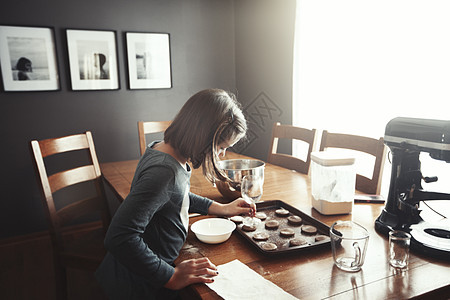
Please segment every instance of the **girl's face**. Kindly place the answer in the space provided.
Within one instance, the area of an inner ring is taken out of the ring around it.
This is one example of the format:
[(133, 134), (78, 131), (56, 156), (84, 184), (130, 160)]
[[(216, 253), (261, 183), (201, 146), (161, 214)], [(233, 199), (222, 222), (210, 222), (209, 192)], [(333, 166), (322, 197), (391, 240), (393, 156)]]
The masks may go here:
[(216, 152), (219, 157), (222, 155), (222, 157), (224, 157), (228, 148), (232, 147), (239, 141), (241, 137), (236, 137), (236, 138), (230, 141), (225, 141), (219, 144), (216, 149)]
[(220, 158), (221, 154), (223, 158), (224, 157), (226, 153), (226, 150), (231, 146), (227, 143), (229, 142), (223, 142), (217, 146), (216, 151), (217, 154)]

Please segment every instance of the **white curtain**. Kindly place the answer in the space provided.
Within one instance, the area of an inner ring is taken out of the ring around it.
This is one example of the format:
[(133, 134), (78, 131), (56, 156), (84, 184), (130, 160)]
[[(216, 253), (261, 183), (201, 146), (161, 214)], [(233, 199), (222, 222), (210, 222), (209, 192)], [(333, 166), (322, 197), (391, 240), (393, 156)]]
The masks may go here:
[[(293, 107), (293, 125), (309, 128), (369, 136), (377, 138), (383, 136), (386, 124), (391, 119), (398, 116), (437, 119), (450, 119), (450, 0), (375, 0), (371, 1), (359, 0), (297, 0), (296, 30), (295, 41)], [(432, 161), (429, 171), (422, 160), (424, 175), (437, 175), (441, 177), (450, 172), (450, 164)], [(439, 182), (428, 188), (434, 190), (443, 188), (449, 189), (450, 181), (443, 182), (440, 177)], [(387, 195), (387, 189), (390, 173), (389, 169), (385, 172), (382, 194)]]

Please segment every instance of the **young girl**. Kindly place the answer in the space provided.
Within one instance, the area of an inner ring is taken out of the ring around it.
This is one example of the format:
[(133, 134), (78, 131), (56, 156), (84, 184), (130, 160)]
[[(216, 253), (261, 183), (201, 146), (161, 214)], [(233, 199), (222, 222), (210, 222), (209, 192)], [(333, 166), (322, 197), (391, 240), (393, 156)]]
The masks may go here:
[(227, 204), (222, 204), (189, 192), (191, 169), (188, 162), (195, 168), (203, 167), (203, 173), (210, 182), (217, 180), (229, 180), (217, 166), (218, 156), (225, 153), (226, 149), (232, 146), (246, 134), (247, 126), (244, 116), (234, 95), (218, 89), (209, 89), (198, 92), (187, 101), (164, 134), (164, 141), (150, 144), (138, 164), (129, 194), (115, 213), (105, 239), (105, 246), (108, 252), (96, 273), (97, 278), (110, 299), (169, 299), (177, 296), (176, 291), (194, 283), (210, 283), (217, 274), (217, 269), (207, 258), (193, 259), (184, 261), (175, 266), (174, 261), (178, 256), (187, 236), (189, 220), (188, 213), (193, 212), (204, 214), (224, 215), (251, 214), (256, 210), (254, 204), (249, 205), (241, 198)]

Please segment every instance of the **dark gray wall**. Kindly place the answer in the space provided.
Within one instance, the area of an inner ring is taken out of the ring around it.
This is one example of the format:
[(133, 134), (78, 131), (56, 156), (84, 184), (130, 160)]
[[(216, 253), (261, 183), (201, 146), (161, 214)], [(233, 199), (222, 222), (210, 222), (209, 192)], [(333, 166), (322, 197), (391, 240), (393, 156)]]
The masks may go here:
[[(72, 134), (90, 130), (93, 134), (99, 160), (103, 162), (132, 159), (137, 159), (139, 155), (137, 129), (137, 120), (167, 120), (172, 118), (190, 95), (203, 88), (216, 87), (235, 91), (234, 31), (233, 2), (229, 0), (164, 0), (158, 1), (82, 0), (74, 1), (27, 0), (2, 2), (0, 10), (0, 24), (7, 25), (54, 26), (61, 83), (61, 90), (52, 92), (3, 92), (3, 85), (0, 93), (1, 129), (1, 164), (0, 237), (4, 237), (45, 230), (47, 226), (38, 190), (29, 149), (29, 141)], [(120, 83), (121, 89), (114, 91), (71, 91), (65, 36), (65, 28), (115, 30), (117, 35)], [(173, 89), (157, 90), (127, 90), (127, 71), (123, 35), (127, 31), (150, 32), (170, 32)]]
[[(61, 90), (53, 92), (3, 92), (3, 86), (0, 91), (1, 131), (1, 159), (0, 238), (46, 230), (47, 226), (37, 186), (29, 148), (29, 140), (62, 136), (91, 130), (100, 162), (137, 159), (139, 155), (137, 132), (137, 120), (167, 120), (172, 118), (190, 95), (203, 88), (218, 87), (235, 92), (242, 103), (250, 123), (249, 141), (237, 151), (262, 159), (266, 159), (272, 122), (291, 123), (292, 79), (292, 52), (295, 6), (295, 0), (147, 0), (122, 1), (118, 0), (74, 1), (39, 0), (5, 1), (0, 6), (0, 25), (50, 26), (54, 28), (61, 85)], [(112, 30), (117, 31), (120, 89), (115, 91), (71, 91), (65, 35), (65, 28)], [(127, 70), (123, 34), (128, 31), (170, 33), (173, 88), (158, 90), (127, 90)]]
[[(250, 130), (248, 136), (249, 140), (245, 152), (254, 157), (265, 160), (267, 157), (273, 123), (278, 121), (285, 124), (292, 124), (292, 86), (293, 64), (293, 49), (295, 17), (295, 0), (245, 0), (235, 1), (236, 37), (236, 82), (239, 98), (244, 104)], [(290, 142), (280, 141), (280, 152), (291, 153)]]

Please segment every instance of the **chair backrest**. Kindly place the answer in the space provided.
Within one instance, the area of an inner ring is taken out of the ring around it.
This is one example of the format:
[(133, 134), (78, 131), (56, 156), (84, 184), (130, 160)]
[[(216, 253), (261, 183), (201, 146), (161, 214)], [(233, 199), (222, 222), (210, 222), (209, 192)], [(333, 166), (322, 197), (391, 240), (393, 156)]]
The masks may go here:
[[(313, 147), (316, 130), (303, 128), (290, 125), (282, 125), (277, 121), (273, 126), (271, 143), (267, 160), (270, 163), (284, 167), (304, 174), (308, 174), (310, 163), (310, 154)], [(299, 140), (309, 144), (307, 152), (306, 161), (288, 154), (277, 153), (279, 139), (284, 139)]]
[(173, 121), (150, 121), (146, 122), (142, 121), (139, 121), (138, 124), (139, 146), (140, 144), (140, 153), (142, 156), (145, 152), (147, 146), (146, 139), (145, 135), (147, 134), (163, 132), (169, 127), (172, 122)]
[[(111, 218), (104, 190), (101, 173), (95, 149), (91, 132), (87, 131), (86, 133), (56, 138), (52, 138), (39, 141), (35, 140), (31, 141), (31, 148), (38, 178), (39, 185), (46, 214), (49, 221), (51, 238), (56, 247), (63, 248), (63, 242), (61, 232), (64, 226), (83, 217), (90, 216), (97, 211), (102, 218), (103, 226), (106, 233)], [(54, 155), (72, 151), (81, 150), (87, 153), (88, 163), (81, 162), (77, 159), (74, 161), (70, 160), (70, 164), (75, 164), (75, 167), (66, 167), (69, 163), (66, 156), (70, 156), (70, 154), (64, 155), (64, 170), (49, 174), (48, 165), (44, 159)], [(58, 199), (56, 202), (55, 192), (65, 189), (67, 193), (67, 188), (84, 182), (91, 182), (95, 187), (95, 191), (90, 191), (89, 197), (78, 200), (72, 195), (77, 193), (70, 194), (70, 203), (65, 199)]]
[(385, 155), (386, 152), (383, 138), (376, 139), (368, 137), (356, 135), (337, 133), (331, 133), (323, 130), (320, 147), (320, 151), (323, 151), (327, 148), (337, 148), (348, 149), (372, 155), (374, 158), (373, 172), (371, 178), (369, 178), (357, 172), (356, 177), (356, 189), (367, 194), (379, 194), (381, 187), (381, 179), (384, 165)]

